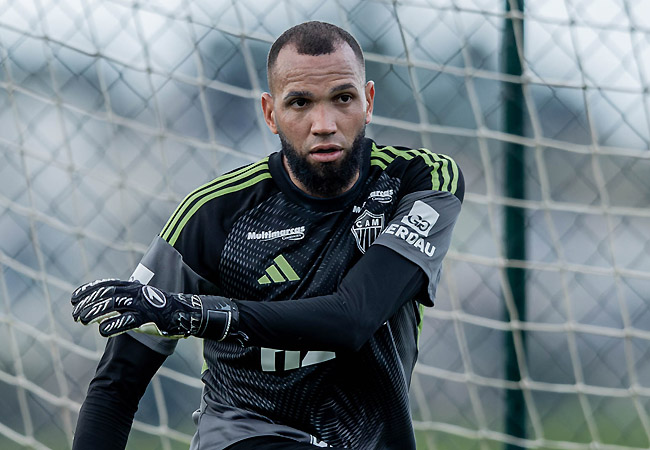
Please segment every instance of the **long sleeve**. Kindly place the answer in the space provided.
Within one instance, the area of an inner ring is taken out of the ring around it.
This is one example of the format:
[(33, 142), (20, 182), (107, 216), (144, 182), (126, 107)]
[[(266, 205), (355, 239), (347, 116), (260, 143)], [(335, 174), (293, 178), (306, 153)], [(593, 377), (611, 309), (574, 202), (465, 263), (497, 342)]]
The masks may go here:
[(73, 450), (116, 450), (125, 448), (135, 413), (148, 384), (153, 376), (167, 357), (149, 348), (125, 334), (109, 339), (95, 375), (90, 384), (86, 398), (80, 411), (73, 443)]
[(425, 295), (426, 276), (418, 266), (395, 252), (383, 246), (371, 246), (365, 256), (350, 271), (334, 294), (297, 300), (270, 302), (238, 301), (240, 312), (240, 330), (248, 336), (250, 344), (290, 350), (357, 350), (399, 307), (419, 294)]

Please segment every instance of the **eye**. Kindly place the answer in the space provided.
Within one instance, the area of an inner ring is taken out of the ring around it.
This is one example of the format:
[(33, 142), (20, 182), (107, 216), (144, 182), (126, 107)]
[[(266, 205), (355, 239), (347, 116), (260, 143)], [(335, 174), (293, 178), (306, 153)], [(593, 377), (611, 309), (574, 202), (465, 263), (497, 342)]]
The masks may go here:
[(353, 97), (349, 94), (343, 94), (339, 96), (339, 101), (342, 103), (348, 103), (352, 101)]
[(292, 106), (299, 108), (303, 108), (308, 105), (308, 100), (304, 98), (297, 98), (293, 100), (292, 100), (290, 104)]

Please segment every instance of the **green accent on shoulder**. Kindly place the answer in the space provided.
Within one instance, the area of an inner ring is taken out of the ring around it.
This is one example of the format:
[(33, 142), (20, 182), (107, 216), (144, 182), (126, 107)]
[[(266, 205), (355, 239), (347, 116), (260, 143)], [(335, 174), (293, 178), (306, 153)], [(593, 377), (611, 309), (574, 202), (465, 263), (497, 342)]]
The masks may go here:
[(432, 190), (448, 191), (451, 193), (456, 193), (459, 173), (457, 165), (453, 159), (447, 155), (435, 153), (425, 148), (405, 150), (395, 148), (391, 146), (387, 146), (380, 148), (373, 144), (371, 155), (371, 165), (375, 165), (384, 169), (398, 157), (408, 160), (419, 157), (432, 169), (431, 174)]
[[(449, 162), (435, 154), (431, 154), (431, 156), (436, 162), (437, 170), (434, 172), (432, 172), (432, 185), (437, 185), (437, 190), (445, 191), (448, 190), (448, 186), (450, 181), (450, 178), (447, 166)], [(442, 185), (440, 185), (439, 175), (441, 175), (443, 180)]]
[(436, 155), (428, 150), (423, 148), (416, 150), (418, 156), (422, 158), (429, 167), (433, 168), (431, 174), (432, 190), (440, 190), (439, 174), (440, 164), (441, 163), (437, 162)]
[(421, 150), (432, 157), (440, 163), (440, 172), (444, 181), (440, 189), (442, 191), (447, 191), (454, 194), (458, 188), (458, 166), (452, 157), (439, 153), (435, 153), (423, 147)]
[(371, 159), (371, 165), (378, 166), (383, 170), (384, 170), (387, 168), (387, 164), (379, 160)]
[(273, 282), (277, 283), (286, 281), (286, 280), (275, 265), (271, 265), (266, 269), (266, 273), (270, 276)]
[(199, 187), (186, 196), (185, 198), (177, 208), (172, 215), (163, 229), (160, 234), (161, 237), (167, 233), (172, 224), (177, 221), (177, 217), (186, 209), (188, 204), (204, 193), (208, 191), (217, 184), (228, 180), (237, 176), (244, 172), (253, 169), (264, 162), (269, 158), (265, 158), (252, 165), (246, 166), (236, 170), (228, 174), (219, 177)]
[(293, 269), (283, 255), (278, 255), (273, 261), (277, 264), (289, 281), (296, 281), (300, 280), (300, 278)]
[(426, 149), (423, 148), (421, 149), (414, 150), (414, 151), (416, 155), (421, 157), (427, 164), (429, 166), (435, 166), (435, 164), (432, 158), (436, 159), (435, 158), (435, 154), (434, 154), (430, 152)]
[(446, 155), (442, 154), (433, 154), (441, 161), (443, 161), (443, 175), (445, 182), (441, 190), (445, 191), (449, 191), (451, 193), (455, 193), (457, 189), (459, 175), (458, 171), (458, 167), (454, 159)]
[(268, 170), (268, 157), (267, 157), (252, 165), (246, 166), (231, 173), (224, 175), (213, 180), (196, 189), (187, 196), (180, 204), (174, 212), (164, 227), (160, 234), (161, 237), (169, 242), (170, 235), (176, 225), (186, 213), (186, 211), (193, 202), (203, 196), (219, 190), (228, 184), (236, 182), (261, 170)]
[(452, 193), (456, 193), (458, 185), (459, 174), (458, 167), (454, 159), (445, 155), (441, 155), (449, 159), (451, 168), (452, 170), (453, 177), (452, 179), (452, 183), (450, 187), (450, 192)]
[(390, 149), (390, 147), (379, 149), (374, 143), (372, 149), (371, 154), (371, 158), (375, 158), (375, 159), (379, 158), (383, 160), (388, 163), (391, 163), (395, 158), (390, 156), (390, 155), (385, 152), (386, 149)]
[[(256, 171), (265, 170), (267, 171), (251, 179), (244, 182), (226, 187), (218, 186), (222, 188), (204, 196), (188, 211), (184, 213), (181, 220), (172, 236), (168, 238), (168, 243), (173, 246), (176, 242), (183, 228), (194, 214), (206, 203), (211, 200), (227, 194), (239, 191), (251, 186), (265, 179), (271, 178), (271, 175), (268, 171), (268, 166), (265, 166)], [(161, 237), (165, 240), (165, 235)], [(249, 174), (243, 174), (242, 176), (247, 175), (251, 175)], [(173, 226), (169, 231), (171, 232)]]
[(258, 279), (258, 284), (262, 285), (269, 284), (271, 283), (270, 278), (269, 280), (268, 276), (264, 275)]
[(391, 158), (391, 161), (399, 157), (409, 160), (418, 155), (417, 150), (410, 149), (408, 150), (402, 150), (391, 146), (387, 146), (382, 149), (378, 149), (377, 155), (385, 154), (384, 152), (388, 151), (392, 152), (395, 156)]

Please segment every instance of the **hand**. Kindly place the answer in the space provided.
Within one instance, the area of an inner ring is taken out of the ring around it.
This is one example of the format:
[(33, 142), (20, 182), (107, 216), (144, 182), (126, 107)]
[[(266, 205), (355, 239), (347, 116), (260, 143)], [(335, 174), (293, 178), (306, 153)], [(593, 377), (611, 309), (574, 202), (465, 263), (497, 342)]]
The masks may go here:
[(80, 321), (85, 325), (99, 321), (99, 331), (102, 336), (108, 337), (132, 330), (174, 338), (193, 336), (222, 340), (235, 331), (238, 321), (238, 309), (234, 302), (223, 297), (202, 295), (170, 294), (151, 286), (143, 285), (138, 282), (124, 281), (116, 279), (105, 279), (94, 281), (81, 286), (72, 293), (73, 317), (75, 321)]

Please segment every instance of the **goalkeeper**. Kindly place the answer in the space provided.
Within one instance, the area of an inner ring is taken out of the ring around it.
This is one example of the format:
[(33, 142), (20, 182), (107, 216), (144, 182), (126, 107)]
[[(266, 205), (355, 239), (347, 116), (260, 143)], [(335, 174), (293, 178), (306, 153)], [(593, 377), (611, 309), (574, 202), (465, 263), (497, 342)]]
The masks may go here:
[(322, 22), (306, 22), (287, 30), (271, 45), (267, 67), (270, 92), (262, 94), (261, 105), (267, 126), (280, 137), (281, 151), (225, 175), (195, 190), (180, 204), (136, 268), (130, 281), (100, 280), (81, 286), (72, 294), (73, 318), (86, 324), (98, 321), (100, 334), (110, 337), (80, 412), (73, 449), (124, 449), (137, 406), (150, 380), (181, 337), (193, 336), (204, 339), (205, 369), (200, 407), (194, 415), (197, 428), (190, 449), (307, 449), (319, 447), (366, 449), (416, 449), (407, 392), (417, 355), (418, 330), (424, 306), (432, 306), (443, 262), (463, 197), (465, 182), (452, 158), (423, 149), (382, 146), (365, 137), (365, 126), (371, 121), (375, 91), (373, 81), (366, 81), (363, 53), (355, 39), (342, 29)]

